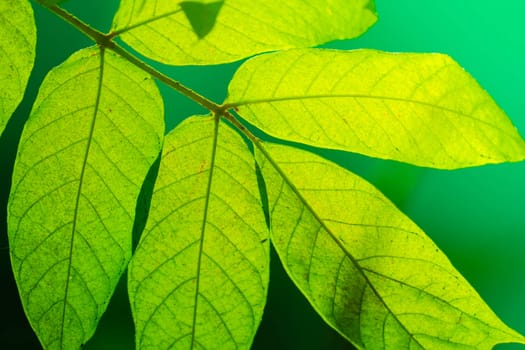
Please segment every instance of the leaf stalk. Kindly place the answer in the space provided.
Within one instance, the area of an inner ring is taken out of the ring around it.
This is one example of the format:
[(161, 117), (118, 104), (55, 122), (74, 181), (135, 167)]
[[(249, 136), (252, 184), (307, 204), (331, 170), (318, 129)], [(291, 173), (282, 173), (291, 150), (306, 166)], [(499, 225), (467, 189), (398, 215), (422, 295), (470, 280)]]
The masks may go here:
[(58, 6), (49, 4), (41, 0), (37, 0), (40, 4), (59, 17), (74, 27), (96, 43), (99, 46), (104, 49), (108, 49), (114, 52), (134, 65), (175, 90), (185, 96), (217, 115), (222, 115), (224, 110), (220, 105), (208, 99), (177, 81), (162, 73), (134, 55), (129, 52), (121, 46), (117, 44), (114, 40), (118, 35), (114, 33), (105, 34), (97, 29), (93, 28), (66, 10)]

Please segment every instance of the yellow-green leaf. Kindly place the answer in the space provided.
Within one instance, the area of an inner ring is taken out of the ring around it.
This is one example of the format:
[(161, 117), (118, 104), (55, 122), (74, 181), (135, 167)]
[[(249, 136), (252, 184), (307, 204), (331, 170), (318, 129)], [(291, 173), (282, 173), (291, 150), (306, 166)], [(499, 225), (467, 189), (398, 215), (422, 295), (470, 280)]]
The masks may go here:
[(468, 283), (455, 269), (446, 257), (425, 234), (374, 187), (361, 178), (320, 157), (291, 147), (266, 145), (270, 158), (259, 151), (256, 156), (266, 183), (271, 221), (271, 239), (290, 277), (325, 321), (360, 349), (430, 350), (491, 349), (496, 343), (511, 342), (525, 343), (525, 338), (503, 324)]
[(9, 243), (13, 270), (26, 315), (45, 349), (77, 349), (91, 337), (121, 274), (127, 266), (131, 253), (131, 238), (136, 201), (146, 174), (160, 151), (164, 131), (163, 104), (156, 86), (149, 76), (110, 52), (102, 52), (97, 48), (89, 48), (77, 52), (61, 65), (51, 71), (45, 79), (22, 135), (15, 165), (8, 210)]
[(27, 82), (34, 63), (36, 42), (36, 29), (33, 16), (33, 11), (28, 0), (18, 0), (16, 1), (0, 1), (0, 8), (0, 114), (0, 135), (1, 135), (10, 117), (22, 99), (24, 94)]
[(519, 161), (525, 159), (525, 143), (505, 114), (471, 76), (449, 57), (441, 54), (388, 53), (370, 50), (343, 51), (315, 49), (298, 49), (255, 57), (241, 66), (230, 84), (227, 105), (236, 108), (241, 116), (251, 123), (274, 136), (315, 146), (361, 153), (369, 156), (400, 161), (422, 166), (449, 169), (510, 161)]
[[(124, 41), (143, 55), (161, 62), (175, 65), (198, 64), (215, 64), (235, 61), (258, 53), (296, 47), (307, 47), (338, 39), (346, 39), (358, 36), (368, 29), (376, 20), (373, 0), (305, 0), (278, 1), (256, 0), (252, 1), (240, 0), (227, 0), (219, 11), (214, 27), (203, 39), (198, 36), (181, 7), (182, 0), (147, 1), (121, 0), (121, 4), (113, 23), (113, 33), (120, 36)], [(208, 5), (214, 1), (200, 1)]]
[(267, 231), (255, 174), (255, 161), (242, 139), (225, 124), (216, 122), (214, 117), (193, 117), (186, 120), (167, 136), (147, 224), (142, 238), (130, 264), (128, 279), (128, 287), (136, 331), (136, 344), (139, 349), (249, 349), (261, 319), (267, 293), (269, 261)]

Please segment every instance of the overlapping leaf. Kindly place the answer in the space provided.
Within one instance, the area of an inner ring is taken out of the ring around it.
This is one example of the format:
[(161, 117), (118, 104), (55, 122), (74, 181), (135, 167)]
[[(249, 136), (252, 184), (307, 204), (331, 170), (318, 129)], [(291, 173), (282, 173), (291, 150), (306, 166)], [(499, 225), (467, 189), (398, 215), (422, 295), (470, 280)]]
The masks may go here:
[(327, 322), (360, 349), (374, 350), (379, 349), (424, 349), (429, 350), (490, 349), (498, 342), (519, 342), (525, 344), (525, 339), (502, 323), (429, 238), (412, 222), (401, 213), (379, 191), (359, 177), (315, 155), (286, 146), (266, 145), (273, 163), (260, 152), (256, 154), (267, 188), (271, 220), (272, 241), (288, 273), (313, 306)]
[(448, 169), (492, 163), (523, 160), (525, 156), (525, 143), (505, 114), (471, 76), (446, 55), (436, 54), (409, 54), (387, 53), (371, 50), (344, 51), (313, 49), (299, 49), (260, 56), (247, 61), (238, 71), (231, 82), (226, 104), (237, 109), (242, 117), (273, 136), (315, 146), (356, 152), (375, 157), (397, 160), (423, 166)]
[[(197, 35), (180, 5), (189, 1), (171, 0), (144, 1), (122, 0), (113, 25), (113, 32), (141, 54), (164, 63), (180, 65), (189, 64), (215, 64), (235, 61), (262, 52), (289, 48), (314, 46), (331, 40), (353, 38), (367, 30), (376, 20), (373, 0), (318, 0), (264, 1), (226, 0), (220, 10), (213, 29), (204, 37)], [(199, 1), (207, 5), (216, 1)]]
[(184, 122), (167, 136), (147, 224), (142, 238), (130, 264), (128, 279), (128, 287), (136, 329), (136, 345), (140, 349), (249, 349), (262, 316), (268, 284), (268, 235), (255, 175), (255, 161), (241, 138), (225, 124), (215, 122), (214, 117), (192, 117)]
[(0, 136), (6, 125), (8, 120), (22, 99), (24, 94), (27, 82), (34, 63), (36, 42), (36, 29), (33, 16), (33, 12), (29, 1), (25, 0), (18, 0), (13, 2), (9, 1), (0, 1), (0, 8), (0, 114)]
[(72, 55), (66, 62), (51, 71), (44, 81), (22, 136), (14, 170), (12, 191), (10, 195), (8, 224), (12, 266), (24, 308), (32, 326), (46, 349), (76, 349), (92, 335), (119, 278), (131, 255), (131, 235), (137, 197), (147, 172), (160, 150), (164, 131), (162, 100), (154, 82), (145, 74), (110, 52), (100, 52), (98, 48), (89, 48)]

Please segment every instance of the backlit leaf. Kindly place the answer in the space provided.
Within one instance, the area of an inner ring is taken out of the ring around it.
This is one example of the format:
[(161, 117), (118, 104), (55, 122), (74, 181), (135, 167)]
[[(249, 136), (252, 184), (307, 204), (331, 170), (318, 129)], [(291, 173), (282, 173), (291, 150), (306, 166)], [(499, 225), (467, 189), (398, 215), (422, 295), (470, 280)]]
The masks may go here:
[(225, 0), (221, 1), (206, 3), (195, 1), (185, 1), (180, 3), (180, 6), (188, 19), (194, 31), (200, 39), (204, 38), (212, 29), (216, 21), (217, 16)]
[(276, 167), (259, 151), (256, 156), (266, 183), (271, 221), (271, 239), (289, 275), (324, 320), (360, 349), (430, 350), (491, 349), (496, 343), (509, 342), (525, 343), (524, 338), (503, 324), (430, 239), (374, 187), (359, 177), (318, 156), (289, 147), (268, 144), (266, 149), (274, 160)]
[(9, 241), (13, 269), (26, 315), (45, 349), (77, 349), (90, 338), (131, 255), (131, 235), (137, 197), (147, 172), (160, 151), (164, 131), (163, 118), (163, 104), (158, 90), (149, 76), (110, 52), (100, 52), (98, 48), (89, 48), (75, 53), (64, 63), (50, 72), (43, 83), (21, 139), (15, 166), (8, 210)]
[(213, 117), (193, 117), (186, 120), (167, 136), (147, 224), (142, 238), (130, 264), (128, 279), (128, 287), (135, 324), (137, 349), (249, 349), (261, 319), (267, 293), (269, 264), (267, 231), (255, 174), (255, 161), (242, 139), (225, 124), (217, 124)]
[(28, 0), (18, 0), (16, 1), (0, 1), (0, 111), (0, 135), (1, 135), (10, 117), (22, 99), (24, 94), (27, 82), (34, 63), (36, 42), (36, 29), (33, 16), (33, 11)]
[[(172, 0), (147, 1), (121, 0), (121, 4), (113, 24), (113, 32), (141, 54), (164, 63), (179, 65), (192, 64), (215, 64), (235, 61), (262, 52), (288, 48), (313, 46), (329, 41), (356, 37), (363, 33), (376, 21), (373, 0), (309, 0), (272, 1), (258, 0), (251, 1), (241, 0), (227, 0), (219, 11), (214, 28), (202, 39), (197, 35), (180, 5), (188, 1)], [(199, 1), (210, 5), (213, 1)]]
[(237, 109), (241, 116), (251, 123), (274, 136), (315, 146), (350, 151), (380, 158), (397, 160), (421, 166), (449, 169), (510, 161), (519, 161), (525, 159), (525, 143), (505, 114), (471, 76), (449, 57), (441, 54), (413, 54), (387, 53), (371, 50), (343, 51), (315, 49), (298, 49), (255, 57), (241, 66), (231, 82), (226, 104)]

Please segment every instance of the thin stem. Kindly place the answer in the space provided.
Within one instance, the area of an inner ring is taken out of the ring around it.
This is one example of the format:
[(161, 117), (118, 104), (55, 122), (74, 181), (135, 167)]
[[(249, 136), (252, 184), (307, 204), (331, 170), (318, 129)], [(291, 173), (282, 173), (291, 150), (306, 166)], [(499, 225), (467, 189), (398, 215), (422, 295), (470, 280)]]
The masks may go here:
[(262, 147), (262, 141), (257, 137), (240, 122), (233, 114), (223, 108), (225, 107), (222, 105), (220, 111), (216, 114), (227, 120), (235, 127), (241, 132), (255, 145), (267, 156), (267, 152), (261, 148)]
[(287, 180), (286, 176), (277, 163), (268, 152), (264, 146), (263, 142), (257, 137), (249, 130), (231, 113), (226, 110), (222, 110), (222, 117), (229, 121), (229, 122), (248, 138), (252, 143), (264, 156), (282, 177)]
[(185, 96), (207, 109), (218, 117), (226, 119), (252, 142), (270, 161), (274, 165), (276, 165), (271, 157), (264, 148), (261, 140), (254, 135), (232, 114), (227, 110), (235, 106), (230, 104), (220, 105), (210, 100), (175, 80), (155, 69), (129, 52), (113, 41), (116, 36), (115, 33), (105, 34), (93, 28), (67, 11), (55, 5), (51, 5), (38, 1), (43, 6), (70, 24), (99, 45), (102, 49), (108, 49), (114, 52), (134, 65)]
[(37, 2), (52, 12), (65, 21), (72, 25), (81, 32), (101, 46), (109, 48), (114, 43), (109, 40), (107, 35), (93, 28), (67, 11), (55, 5), (51, 5), (46, 3), (42, 1)]
[(222, 111), (221, 106), (201, 95), (177, 81), (171, 78), (152, 67), (129, 52), (114, 42), (112, 47), (107, 47), (137, 67), (146, 72), (160, 81), (194, 101), (215, 114), (221, 114)]
[(152, 67), (129, 52), (114, 42), (115, 33), (105, 34), (93, 28), (67, 11), (55, 5), (50, 5), (39, 1), (40, 4), (70, 24), (99, 45), (102, 48), (111, 50), (134, 65), (185, 96), (217, 115), (221, 115), (224, 110), (220, 105), (212, 101), (201, 95), (177, 81), (169, 77)]

